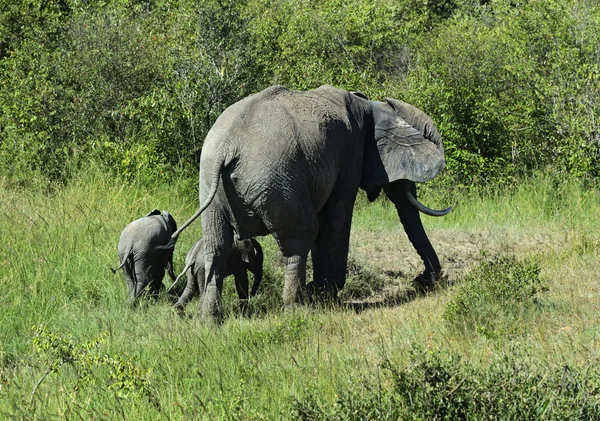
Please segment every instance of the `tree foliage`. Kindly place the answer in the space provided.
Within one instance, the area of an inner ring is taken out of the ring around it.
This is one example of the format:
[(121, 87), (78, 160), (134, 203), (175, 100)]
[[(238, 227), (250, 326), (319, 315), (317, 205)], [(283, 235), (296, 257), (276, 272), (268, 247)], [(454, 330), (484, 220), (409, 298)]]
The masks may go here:
[(600, 166), (600, 7), (587, 0), (514, 1), (420, 0), (325, 0), (178, 0), (27, 0), (1, 3), (0, 14), (0, 173), (11, 178), (27, 180), (33, 173), (50, 180), (68, 180), (72, 170), (93, 162), (120, 176), (150, 179), (182, 170), (194, 174), (204, 137), (216, 118), (230, 104), (276, 82), (294, 89), (311, 89), (325, 83), (351, 90), (359, 90), (378, 100), (387, 95), (410, 101), (432, 116), (444, 135), (450, 179), (457, 183), (504, 183), (516, 176), (549, 166), (582, 177), (598, 177)]

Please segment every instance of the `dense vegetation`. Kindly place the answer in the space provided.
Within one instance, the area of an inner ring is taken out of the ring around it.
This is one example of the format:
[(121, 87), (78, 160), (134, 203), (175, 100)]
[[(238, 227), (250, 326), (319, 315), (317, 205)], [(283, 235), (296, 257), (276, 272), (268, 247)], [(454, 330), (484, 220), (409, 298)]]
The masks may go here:
[(448, 158), (448, 177), (454, 185), (469, 185), (480, 181), (499, 185), (536, 169), (549, 167), (581, 177), (597, 177), (600, 172), (600, 6), (589, 0), (476, 1), (464, 0), (325, 0), (178, 0), (26, 0), (1, 3), (0, 21), (0, 171), (13, 181), (69, 179), (76, 169), (94, 164), (123, 177), (152, 179), (181, 172), (194, 173), (205, 134), (222, 110), (242, 97), (276, 83), (297, 89), (310, 89), (326, 83), (351, 90), (361, 90), (376, 100), (388, 95), (414, 103), (432, 116), (443, 134)]

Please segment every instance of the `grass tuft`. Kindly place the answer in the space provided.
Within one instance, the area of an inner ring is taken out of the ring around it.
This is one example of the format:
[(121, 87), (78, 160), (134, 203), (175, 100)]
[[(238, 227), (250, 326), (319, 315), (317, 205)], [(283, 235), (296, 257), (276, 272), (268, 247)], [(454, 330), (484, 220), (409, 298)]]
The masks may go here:
[(381, 293), (384, 289), (385, 283), (384, 277), (377, 273), (367, 265), (360, 263), (354, 258), (349, 257), (347, 267), (347, 277), (346, 284), (339, 295), (342, 300), (359, 300), (371, 297)]

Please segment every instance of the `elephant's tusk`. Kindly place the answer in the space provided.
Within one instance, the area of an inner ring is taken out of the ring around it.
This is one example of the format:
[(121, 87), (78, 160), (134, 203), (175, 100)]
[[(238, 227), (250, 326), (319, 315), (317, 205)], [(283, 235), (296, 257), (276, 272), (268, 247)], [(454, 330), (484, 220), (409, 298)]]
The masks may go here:
[(442, 210), (437, 210), (431, 209), (420, 203), (417, 199), (411, 192), (408, 188), (405, 191), (408, 201), (417, 209), (421, 212), (427, 215), (432, 216), (438, 217), (447, 215), (452, 209), (452, 206)]

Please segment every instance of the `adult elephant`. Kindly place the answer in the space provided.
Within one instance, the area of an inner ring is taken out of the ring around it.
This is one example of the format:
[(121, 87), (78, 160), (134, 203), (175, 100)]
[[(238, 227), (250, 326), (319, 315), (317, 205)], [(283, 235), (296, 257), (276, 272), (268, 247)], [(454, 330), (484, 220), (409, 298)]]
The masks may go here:
[(434, 177), (445, 165), (441, 136), (431, 119), (417, 108), (398, 100), (370, 101), (366, 96), (325, 85), (314, 90), (303, 92), (289, 90), (281, 86), (273, 86), (233, 104), (222, 113), (207, 135), (201, 155), (199, 193), (201, 208), (172, 236), (171, 247), (183, 229), (203, 212), (202, 224), (205, 247), (206, 287), (201, 312), (204, 317), (215, 318), (221, 316), (221, 293), (227, 258), (235, 233), (240, 240), (272, 233), (284, 257), (285, 275), (283, 298), (285, 306), (304, 301), (307, 255), (311, 251), (315, 281), (337, 291), (344, 287), (353, 207), (359, 186), (366, 190), (370, 200), (375, 200), (382, 188), (394, 204), (411, 241), (425, 264), (425, 270), (416, 280), (425, 288), (430, 288), (440, 272), (440, 264), (422, 226), (418, 210), (438, 216), (449, 212), (429, 210), (416, 200), (415, 182), (424, 182)]

